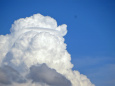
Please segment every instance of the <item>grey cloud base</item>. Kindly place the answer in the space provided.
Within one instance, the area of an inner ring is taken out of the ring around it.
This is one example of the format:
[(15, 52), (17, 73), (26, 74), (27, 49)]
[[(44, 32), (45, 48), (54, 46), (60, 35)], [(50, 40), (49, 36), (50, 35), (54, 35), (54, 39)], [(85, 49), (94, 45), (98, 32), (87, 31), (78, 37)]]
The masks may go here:
[(49, 67), (45, 64), (41, 64), (43, 65), (39, 65), (30, 67), (30, 72), (27, 77), (30, 79), (32, 79), (33, 84), (34, 82), (38, 83), (36, 82), (40, 83), (38, 82), (42, 83), (45, 83), (51, 86), (71, 86), (71, 82), (68, 80), (62, 75), (58, 73), (57, 73), (55, 69), (47, 68)]
[(9, 66), (3, 66), (1, 67), (0, 68), (0, 84), (7, 85), (12, 84), (12, 82), (21, 83), (25, 83), (26, 81), (16, 70)]
[(28, 79), (32, 80), (32, 83), (37, 83), (44, 84), (44, 83), (50, 86), (71, 86), (71, 82), (68, 80), (62, 75), (56, 72), (56, 70), (54, 69), (49, 68), (45, 63), (44, 64), (36, 65), (31, 66), (30, 68), (30, 72), (24, 77), (21, 76), (16, 70), (9, 66), (4, 66), (0, 68), (0, 85), (7, 86), (12, 85), (13, 82), (21, 84), (22, 83), (27, 83)]

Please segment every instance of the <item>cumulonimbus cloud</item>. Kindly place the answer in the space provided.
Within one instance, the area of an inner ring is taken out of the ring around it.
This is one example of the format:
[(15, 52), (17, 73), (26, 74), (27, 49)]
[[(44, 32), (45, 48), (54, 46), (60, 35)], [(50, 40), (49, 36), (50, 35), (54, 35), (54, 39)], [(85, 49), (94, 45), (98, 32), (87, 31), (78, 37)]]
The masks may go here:
[[(65, 36), (67, 32), (67, 25), (63, 24), (64, 25), (57, 26), (57, 24), (56, 20), (48, 16), (44, 16), (40, 14), (39, 14), (32, 15), (34, 16), (19, 19), (15, 21), (10, 30), (11, 32), (10, 34), (4, 35), (0, 35), (0, 67), (2, 68), (0, 71), (3, 71), (4, 68), (3, 67), (9, 66), (20, 74), (20, 76), (17, 76), (19, 81), (15, 81), (15, 80), (11, 78), (15, 76), (13, 75), (9, 75), (11, 76), (8, 81), (9, 81), (10, 84), (8, 86), (12, 85), (10, 86), (95, 86), (90, 81), (85, 75), (79, 73), (78, 71), (72, 70), (73, 64), (71, 63), (71, 59), (70, 54), (67, 52), (66, 47), (66, 43), (65, 45), (63, 36)], [(8, 82), (3, 83), (4, 80), (0, 79), (0, 84), (4, 84)], [(22, 80), (22, 84), (18, 82)], [(0, 72), (0, 75), (4, 73), (2, 72)], [(20, 77), (23, 77), (23, 79), (20, 79)], [(50, 78), (50, 76), (51, 72), (52, 74)], [(6, 76), (1, 76), (4, 77), (8, 77)]]

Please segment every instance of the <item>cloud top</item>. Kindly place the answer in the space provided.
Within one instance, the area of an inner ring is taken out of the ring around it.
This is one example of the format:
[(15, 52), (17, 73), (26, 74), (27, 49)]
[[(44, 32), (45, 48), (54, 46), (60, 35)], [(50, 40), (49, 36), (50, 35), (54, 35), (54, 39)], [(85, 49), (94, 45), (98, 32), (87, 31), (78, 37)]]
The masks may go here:
[(52, 31), (56, 32), (57, 30), (58, 34), (59, 34), (63, 36), (66, 35), (67, 31), (66, 27), (68, 26), (64, 24), (62, 25), (57, 27), (57, 23), (56, 20), (55, 20), (52, 18), (48, 16), (44, 16), (40, 14), (34, 14), (33, 16), (19, 19), (20, 20), (15, 21), (13, 25), (12, 24), (11, 32), (16, 32), (22, 30), (28, 30), (26, 31), (31, 30), (35, 30), (41, 32), (46, 31), (47, 32), (51, 32), (49, 31), (54, 32)]

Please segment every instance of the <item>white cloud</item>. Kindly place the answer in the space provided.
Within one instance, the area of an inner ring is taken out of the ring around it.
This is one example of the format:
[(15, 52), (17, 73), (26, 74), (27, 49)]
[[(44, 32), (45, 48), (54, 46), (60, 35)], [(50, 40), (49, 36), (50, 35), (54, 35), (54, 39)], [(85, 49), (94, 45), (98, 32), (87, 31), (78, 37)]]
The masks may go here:
[[(22, 18), (14, 22), (11, 29), (11, 34), (10, 34), (3, 36), (1, 34), (0, 39), (0, 55), (1, 63), (0, 61), (1, 66), (4, 65), (8, 65), (10, 66), (17, 71), (23, 76), (25, 76), (30, 70), (31, 72), (30, 67), (34, 65), (41, 64), (45, 63), (49, 68), (54, 69), (60, 74), (67, 78), (72, 84), (72, 86), (94, 86), (86, 76), (81, 74), (77, 71), (72, 71), (73, 64), (70, 63), (71, 59), (70, 54), (67, 52), (66, 47), (66, 43), (65, 45), (63, 36), (66, 35), (67, 31), (67, 25), (63, 24), (64, 25), (57, 26), (57, 21), (52, 18), (48, 16), (44, 16), (40, 14), (36, 14), (34, 15), (26, 18)], [(44, 83), (32, 83), (33, 86), (48, 86)], [(31, 82), (29, 81), (27, 81), (28, 83), (21, 83), (22, 86), (25, 84), (31, 84)], [(17, 85), (17, 83), (15, 82), (11, 85)]]

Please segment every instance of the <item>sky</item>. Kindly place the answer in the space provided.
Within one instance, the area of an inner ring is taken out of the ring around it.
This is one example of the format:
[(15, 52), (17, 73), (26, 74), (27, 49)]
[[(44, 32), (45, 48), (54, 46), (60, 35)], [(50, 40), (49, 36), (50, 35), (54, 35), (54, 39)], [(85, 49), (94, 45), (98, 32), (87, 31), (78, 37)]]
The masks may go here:
[(0, 0), (0, 35), (5, 35), (10, 33), (10, 28), (14, 21), (20, 18), (23, 18), (31, 16), (34, 14), (39, 13), (45, 16), (50, 16), (56, 20), (58, 25), (65, 24), (67, 25), (67, 31), (68, 31), (66, 36), (64, 36), (65, 40), (65, 42), (67, 45), (67, 50), (71, 55), (71, 60), (72, 64), (74, 64), (73, 70), (78, 70), (82, 74), (86, 75), (91, 81), (91, 82), (97, 86), (115, 86), (115, 35), (115, 1), (113, 0), (54, 0), (4, 0)]

